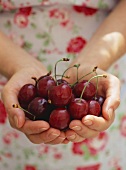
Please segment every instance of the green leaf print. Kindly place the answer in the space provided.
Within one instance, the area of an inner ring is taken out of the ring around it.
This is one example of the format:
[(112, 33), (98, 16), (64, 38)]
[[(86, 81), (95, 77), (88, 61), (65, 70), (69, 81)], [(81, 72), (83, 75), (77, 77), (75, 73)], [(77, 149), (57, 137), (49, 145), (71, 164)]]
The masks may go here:
[(48, 65), (47, 68), (48, 71), (54, 70), (53, 69), (52, 65)]
[(99, 0), (98, 5), (99, 8), (102, 9), (107, 9), (108, 7), (108, 5), (104, 2), (102, 1), (104, 0)]
[(44, 46), (48, 46), (50, 42), (50, 39), (46, 39), (43, 44)]
[(92, 157), (95, 161), (96, 160), (98, 159), (98, 155), (91, 155), (89, 150), (87, 146), (85, 144), (84, 146), (83, 144), (82, 149), (84, 152), (84, 159), (87, 160), (91, 159)]
[(85, 160), (89, 160), (90, 158), (90, 153), (88, 148), (85, 144), (84, 146), (83, 144), (82, 149), (84, 152), (84, 158)]
[(30, 50), (32, 48), (32, 44), (31, 43), (26, 41), (23, 45), (23, 48), (26, 50)]
[(50, 42), (54, 43), (53, 42), (49, 34), (45, 32), (42, 34), (40, 33), (36, 34), (36, 38), (41, 39), (43, 40), (43, 44), (44, 46), (48, 46), (50, 43)]
[(31, 27), (35, 29), (36, 27), (37, 26), (33, 23), (31, 23)]
[(42, 33), (44, 34), (39, 33), (37, 35), (36, 33), (36, 38), (41, 39), (46, 38), (48, 36), (47, 33)]
[(12, 25), (10, 21), (7, 21), (4, 25), (5, 27), (10, 29)]
[(30, 158), (28, 157), (35, 155), (35, 153), (30, 149), (32, 148), (27, 148), (23, 150), (25, 158), (28, 159)]

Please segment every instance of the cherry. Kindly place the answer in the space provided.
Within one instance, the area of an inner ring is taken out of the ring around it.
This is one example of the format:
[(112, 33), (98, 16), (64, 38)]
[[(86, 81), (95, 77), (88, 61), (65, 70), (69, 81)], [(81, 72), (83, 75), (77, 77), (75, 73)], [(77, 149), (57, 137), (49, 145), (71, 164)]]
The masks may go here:
[(56, 82), (55, 81), (52, 77), (53, 76), (45, 76), (40, 78), (39, 78), (37, 82), (37, 89), (38, 95), (46, 99), (48, 99), (48, 91), (50, 87), (55, 86), (56, 86)]
[(70, 101), (72, 96), (72, 91), (69, 85), (65, 84), (59, 84), (61, 85), (54, 86), (49, 89), (48, 97), (52, 104), (56, 105), (54, 106), (62, 107), (69, 104)]
[(98, 101), (94, 100), (89, 100), (88, 103), (88, 114), (91, 115), (99, 116), (101, 112), (101, 107)]
[[(64, 61), (69, 61), (69, 59), (68, 58), (64, 58), (59, 60), (55, 63), (54, 78), (51, 75), (51, 71), (45, 75), (42, 76), (37, 79), (36, 77), (32, 77), (35, 81), (35, 85), (31, 84), (25, 84), (20, 90), (18, 95), (18, 99), (20, 104), (13, 104), (12, 106), (15, 108), (19, 108), (23, 110), (25, 114), (25, 116), (31, 120), (42, 120), (47, 121), (50, 125), (51, 127), (56, 128), (62, 131), (67, 130), (68, 127), (69, 129), (69, 124), (71, 120), (76, 120), (74, 119), (80, 120), (85, 116), (88, 114), (94, 115), (99, 117), (101, 113), (101, 109), (105, 99), (102, 95), (98, 95), (98, 77), (108, 77), (105, 75), (97, 75), (96, 71), (97, 67), (94, 67), (94, 68), (91, 72), (86, 74), (79, 78), (78, 71), (80, 64), (77, 64), (70, 67), (64, 71), (62, 75), (60, 75), (56, 74), (56, 67), (59, 62)], [(66, 78), (70, 78), (69, 76), (65, 75), (69, 68), (70, 69), (74, 67), (77, 71), (76, 77), (76, 81), (72, 84), (69, 84), (66, 80)], [(86, 81), (84, 77), (95, 72), (96, 75), (87, 80)], [(95, 78), (97, 79), (96, 84), (96, 88), (95, 85), (90, 81)], [(61, 76), (61, 78), (57, 79), (58, 76)]]
[(81, 120), (84, 116), (86, 116), (88, 112), (88, 104), (86, 100), (78, 98), (76, 98), (72, 100), (68, 107), (68, 110), (70, 114), (73, 119), (77, 119)]
[(35, 120), (47, 120), (49, 116), (47, 113), (47, 109), (49, 106), (47, 100), (41, 97), (37, 97), (35, 98), (29, 103), (28, 108), (28, 112), (29, 112), (34, 115), (35, 115)]
[(94, 84), (90, 82), (86, 81), (88, 80), (84, 80), (75, 85), (74, 89), (73, 87), (73, 92), (76, 97), (80, 97), (81, 94), (83, 89), (84, 89), (85, 85), (86, 87), (86, 88), (83, 94), (82, 98), (88, 100), (92, 98), (95, 94), (96, 92), (96, 88)]
[(92, 98), (92, 99), (97, 101), (100, 105), (101, 106), (102, 106), (105, 100), (105, 97), (104, 97), (100, 95), (97, 95)]
[(57, 108), (51, 112), (49, 120), (49, 125), (50, 123), (51, 127), (56, 128), (60, 130), (64, 130), (68, 128), (70, 121), (70, 115), (67, 110), (68, 109), (62, 108)]
[(26, 84), (23, 86), (22, 87), (19, 92), (18, 95), (18, 99), (19, 103), (21, 106), (22, 107), (26, 109), (28, 105), (37, 95), (37, 91), (36, 87), (32, 84)]

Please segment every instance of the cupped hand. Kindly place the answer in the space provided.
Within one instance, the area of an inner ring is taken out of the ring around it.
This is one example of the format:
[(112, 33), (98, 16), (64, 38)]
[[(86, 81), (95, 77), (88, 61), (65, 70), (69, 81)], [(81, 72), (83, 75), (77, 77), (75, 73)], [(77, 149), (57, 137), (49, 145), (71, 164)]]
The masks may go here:
[(35, 67), (34, 65), (33, 68), (31, 63), (31, 67), (23, 68), (17, 71), (9, 80), (5, 86), (2, 91), (2, 99), (5, 106), (6, 110), (8, 114), (9, 121), (11, 126), (22, 132), (27, 136), (30, 141), (37, 144), (41, 143), (58, 144), (63, 142), (65, 138), (65, 133), (60, 131), (57, 129), (51, 128), (49, 124), (47, 122), (43, 121), (32, 121), (25, 118), (25, 114), (24, 113), (21, 109), (16, 109), (11, 106), (14, 104), (18, 104), (18, 101), (17, 96), (20, 89), (24, 84), (30, 83), (34, 83), (34, 80), (31, 79), (31, 77), (35, 77), (38, 78), (43, 75), (45, 75), (47, 74), (47, 70), (42, 68), (40, 68), (40, 65)]
[[(104, 103), (102, 107), (102, 116), (100, 117), (95, 116), (91, 115), (87, 115), (80, 120), (72, 120), (69, 126), (70, 130), (66, 131), (66, 137), (69, 141), (76, 142), (80, 142), (87, 138), (89, 138), (96, 137), (100, 132), (108, 129), (113, 122), (115, 117), (115, 111), (118, 107), (120, 103), (120, 82), (118, 78), (113, 75), (106, 72), (98, 68), (96, 71), (98, 72), (96, 73), (101, 75), (104, 74), (108, 75), (107, 76), (107, 78), (98, 78), (98, 94), (99, 94), (105, 97), (105, 99)], [(84, 68), (84, 65), (83, 65), (77, 70), (79, 70), (78, 73), (79, 77), (81, 77), (86, 74), (92, 71), (93, 69), (93, 67), (89, 66)], [(77, 76), (75, 67), (73, 70), (69, 70), (66, 74), (70, 76), (70, 83), (72, 83), (76, 82)], [(93, 73), (83, 78), (84, 79), (88, 80), (92, 77), (96, 75), (95, 73)], [(96, 83), (96, 79), (94, 80), (94, 83)]]

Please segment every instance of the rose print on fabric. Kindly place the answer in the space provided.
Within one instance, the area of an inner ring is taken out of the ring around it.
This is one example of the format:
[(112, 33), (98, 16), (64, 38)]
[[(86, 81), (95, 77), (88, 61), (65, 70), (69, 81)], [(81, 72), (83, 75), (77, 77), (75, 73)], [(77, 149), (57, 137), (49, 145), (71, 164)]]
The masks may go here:
[(60, 9), (60, 10), (56, 8), (55, 8), (49, 11), (49, 17), (54, 19), (58, 19), (56, 20), (63, 26), (67, 25), (69, 22), (69, 14), (67, 10), (65, 9)]
[(69, 41), (67, 49), (68, 54), (69, 53), (78, 53), (83, 49), (86, 44), (86, 40), (82, 37), (78, 36), (78, 37), (73, 38)]
[(74, 5), (73, 7), (75, 11), (79, 13), (83, 13), (84, 15), (89, 16), (93, 15), (99, 10), (97, 9), (87, 7), (84, 3), (82, 6), (78, 6)]
[[(48, 69), (52, 71), (53, 65), (53, 59), (57, 58), (68, 57), (72, 60), (85, 46), (92, 33), (94, 30), (103, 20), (107, 12), (103, 5), (107, 4), (109, 8), (107, 9), (112, 9), (111, 5), (115, 0), (110, 1), (108, 0), (36, 0), (2, 0), (0, 3), (0, 24), (0, 29), (6, 33), (12, 41), (27, 51), (31, 55), (39, 59), (42, 63), (47, 65)], [(57, 170), (101, 170), (102, 168), (105, 170), (121, 170), (121, 168), (125, 170), (125, 165), (123, 168), (121, 161), (126, 162), (122, 152), (118, 157), (123, 159), (118, 159), (118, 164), (105, 165), (104, 160), (108, 160), (110, 155), (107, 151), (111, 150), (111, 141), (115, 139), (113, 135), (110, 139), (108, 135), (112, 135), (112, 133), (101, 133), (97, 138), (88, 140), (78, 143), (73, 143), (71, 142), (67, 145), (55, 145), (55, 146), (43, 144), (30, 146), (25, 139), (26, 137), (21, 135), (17, 130), (13, 130), (9, 127), (6, 115), (2, 114), (2, 124), (0, 121), (0, 139), (2, 146), (0, 149), (0, 169), (4, 170), (9, 168), (11, 170), (48, 170), (52, 169)], [(125, 138), (125, 119), (121, 118), (120, 131)], [(0, 78), (0, 91), (1, 91), (6, 82)], [(114, 127), (115, 135), (116, 133), (118, 129)], [(119, 118), (116, 125), (118, 125), (120, 120)], [(120, 72), (115, 70), (114, 70), (114, 73)], [(50, 165), (54, 165), (55, 166), (50, 168)], [(115, 147), (113, 151), (117, 151)], [(99, 12), (98, 8), (102, 10)], [(4, 11), (6, 16), (4, 18)], [(103, 7), (105, 11), (102, 11)], [(112, 155), (113, 158), (116, 155)], [(59, 42), (60, 39), (61, 45)]]
[(100, 170), (101, 163), (100, 165), (99, 163), (97, 164), (92, 165), (81, 167), (77, 167), (76, 170)]
[[(7, 11), (15, 9), (15, 7), (13, 3), (9, 0), (5, 1), (0, 1), (0, 6), (3, 10)], [(1, 9), (0, 8), (0, 10), (1, 10)]]
[(15, 13), (14, 22), (18, 27), (23, 28), (27, 27), (29, 20), (28, 22), (28, 18), (25, 14), (19, 13), (17, 13), (16, 15)]
[(14, 140), (18, 139), (19, 137), (19, 136), (18, 132), (13, 130), (14, 131), (4, 132), (3, 138), (3, 142), (7, 145), (10, 145), (13, 141)]
[(14, 18), (14, 22), (18, 27), (23, 28), (27, 27), (27, 26), (29, 22), (28, 18), (32, 11), (32, 7), (23, 7), (18, 9), (20, 10), (15, 14)]
[(30, 15), (32, 11), (32, 7), (28, 6), (30, 7), (23, 7), (19, 8), (19, 13), (26, 15), (24, 16), (29, 16)]
[(120, 157), (119, 159), (118, 155), (118, 154), (114, 156), (116, 157), (111, 157), (113, 158), (109, 160), (109, 163), (108, 163), (111, 170), (123, 170), (121, 166), (120, 165)]
[(85, 141), (78, 143), (73, 143), (72, 150), (74, 154), (81, 155), (81, 156), (84, 155), (84, 159), (89, 159), (90, 157), (94, 158), (94, 156), (98, 156), (98, 153), (103, 150), (104, 150), (106, 145), (108, 141), (108, 136), (106, 132), (102, 132), (95, 138), (83, 140)]
[(121, 120), (120, 127), (120, 132), (122, 136), (126, 137), (126, 116), (123, 116)]
[(4, 124), (6, 121), (7, 115), (4, 105), (0, 99), (0, 124)]
[(94, 155), (95, 155), (99, 152), (103, 150), (104, 150), (104, 149), (107, 144), (108, 140), (108, 136), (106, 132), (102, 132), (95, 138), (89, 139), (87, 140), (87, 144), (89, 148), (91, 154)]
[(63, 153), (55, 147), (53, 148), (52, 149), (51, 145), (42, 144), (38, 146), (37, 145), (38, 154), (40, 158), (45, 157), (45, 154), (47, 156), (51, 154), (53, 158), (53, 159), (58, 160), (62, 160), (63, 156)]
[(26, 165), (24, 169), (25, 170), (36, 170), (38, 169), (34, 166), (30, 165)]

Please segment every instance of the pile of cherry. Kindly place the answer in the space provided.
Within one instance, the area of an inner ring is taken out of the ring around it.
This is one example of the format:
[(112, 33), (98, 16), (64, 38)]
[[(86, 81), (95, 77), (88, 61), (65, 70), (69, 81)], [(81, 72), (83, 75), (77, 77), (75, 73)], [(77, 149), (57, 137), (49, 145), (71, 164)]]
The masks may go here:
[[(89, 115), (101, 116), (102, 104), (103, 106), (104, 101), (104, 97), (100, 95), (97, 94), (97, 88), (98, 82), (95, 86), (91, 81), (95, 77), (97, 81), (99, 76), (100, 77), (106, 77), (106, 75), (97, 75), (93, 76), (89, 81), (84, 78), (85, 77), (91, 73), (89, 73), (82, 77), (78, 79), (78, 77), (77, 76), (77, 81), (73, 84), (72, 85), (67, 82), (66, 79), (64, 80), (65, 75), (63, 74), (60, 79), (57, 79), (56, 70), (56, 66), (59, 61), (70, 61), (66, 58), (63, 58), (56, 63), (55, 68), (55, 77), (51, 76), (51, 72), (47, 73), (47, 75), (42, 76), (38, 78), (32, 77), (33, 80), (34, 78), (35, 83), (33, 84), (26, 84), (21, 88), (19, 92), (18, 97), (19, 104), (14, 104), (13, 107), (15, 108), (19, 108), (23, 110), (24, 110), (26, 117), (32, 120), (42, 120), (47, 121), (50, 125), (51, 127), (56, 128), (61, 130), (65, 130), (68, 128), (71, 121), (77, 119), (75, 120), (80, 120), (85, 116), (91, 114)], [(77, 67), (77, 71), (80, 65), (75, 65), (72, 67)], [(96, 73), (96, 69), (97, 67), (92, 71)]]

